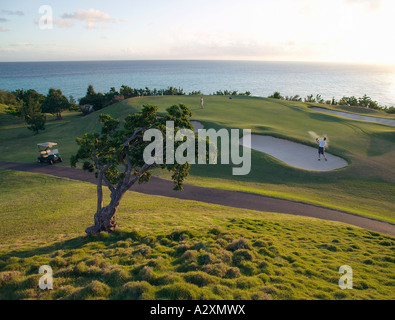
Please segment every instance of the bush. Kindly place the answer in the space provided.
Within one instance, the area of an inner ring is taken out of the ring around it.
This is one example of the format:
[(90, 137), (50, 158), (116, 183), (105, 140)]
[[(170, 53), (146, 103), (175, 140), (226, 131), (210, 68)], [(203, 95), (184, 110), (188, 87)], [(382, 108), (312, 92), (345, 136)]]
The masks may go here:
[(153, 284), (157, 286), (169, 285), (170, 284), (182, 282), (183, 280), (179, 275), (169, 274), (165, 274), (165, 275), (158, 277), (154, 280)]
[(251, 247), (249, 243), (246, 239), (240, 238), (241, 239), (235, 240), (230, 244), (228, 245), (226, 249), (230, 251), (235, 251), (241, 249), (251, 249)]
[(95, 280), (95, 281), (92, 282), (87, 286), (86, 287), (76, 291), (67, 297), (69, 299), (76, 300), (80, 300), (92, 298), (106, 298), (110, 295), (111, 291), (110, 287), (107, 285), (101, 282)]
[(200, 265), (204, 265), (212, 263), (216, 261), (216, 257), (212, 254), (203, 252), (198, 255), (198, 261)]
[(207, 286), (207, 285), (216, 283), (218, 281), (216, 278), (205, 273), (200, 271), (195, 271), (197, 272), (191, 272), (187, 273), (183, 276), (186, 282), (192, 283), (200, 287)]
[(219, 277), (221, 278), (225, 276), (226, 272), (226, 267), (223, 263), (219, 263), (217, 264), (208, 264), (202, 267), (202, 271), (214, 276)]
[(196, 300), (198, 297), (198, 292), (197, 287), (191, 284), (183, 283), (175, 283), (177, 284), (168, 285), (157, 291), (156, 296), (157, 299), (182, 300)]
[(191, 231), (187, 230), (183, 230), (185, 231), (176, 231), (167, 236), (168, 239), (170, 240), (179, 242), (180, 241), (187, 240), (194, 237), (194, 235)]
[(129, 280), (130, 276), (129, 272), (121, 268), (115, 267), (111, 267), (113, 268), (105, 269), (103, 272), (103, 276), (107, 284), (111, 285), (112, 286), (118, 286), (123, 284)]
[(198, 251), (194, 250), (188, 250), (183, 253), (183, 254), (180, 258), (181, 261), (197, 261)]
[(262, 283), (260, 279), (253, 277), (241, 277), (236, 280), (236, 284), (237, 288), (244, 289), (248, 289), (260, 286)]
[(152, 268), (148, 266), (144, 266), (140, 271), (138, 275), (138, 276), (140, 280), (149, 282), (154, 280), (154, 273)]
[(139, 282), (140, 281), (136, 282), (129, 282), (123, 285), (122, 288), (117, 296), (117, 299), (122, 300), (153, 300), (154, 298), (154, 288), (147, 282), (143, 281)]
[(225, 278), (230, 279), (232, 279), (237, 278), (241, 276), (240, 269), (236, 267), (231, 267), (226, 271)]
[(233, 253), (232, 262), (236, 265), (240, 264), (243, 261), (253, 261), (254, 258), (251, 252), (247, 250), (241, 249), (239, 250), (238, 250)]
[(0, 286), (3, 286), (8, 284), (15, 280), (17, 278), (23, 275), (22, 274), (22, 273), (18, 271), (6, 271), (0, 273)]
[(277, 92), (277, 91), (272, 94), (273, 95), (268, 96), (268, 98), (279, 99), (284, 99), (283, 96), (281, 96), (280, 92)]
[(238, 267), (242, 273), (243, 274), (249, 276), (251, 276), (255, 274), (256, 268), (255, 264), (249, 261), (241, 261), (238, 265)]
[(144, 257), (148, 256), (151, 252), (151, 248), (149, 246), (145, 245), (141, 245), (136, 248), (136, 250), (132, 253), (135, 254), (139, 254), (143, 256)]

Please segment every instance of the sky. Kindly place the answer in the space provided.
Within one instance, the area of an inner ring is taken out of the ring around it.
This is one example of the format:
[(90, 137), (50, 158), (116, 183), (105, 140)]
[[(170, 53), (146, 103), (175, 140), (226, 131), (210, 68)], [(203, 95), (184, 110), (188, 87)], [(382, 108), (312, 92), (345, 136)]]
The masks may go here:
[[(381, 64), (395, 64), (395, 28), (392, 20), (395, 15), (395, 0), (198, 0), (165, 0), (123, 1), (119, 0), (75, 1), (0, 0), (0, 61), (55, 61), (78, 60), (181, 60), (239, 60), (335, 62)], [(52, 12), (52, 28), (47, 17)], [(50, 10), (38, 11), (45, 4)]]

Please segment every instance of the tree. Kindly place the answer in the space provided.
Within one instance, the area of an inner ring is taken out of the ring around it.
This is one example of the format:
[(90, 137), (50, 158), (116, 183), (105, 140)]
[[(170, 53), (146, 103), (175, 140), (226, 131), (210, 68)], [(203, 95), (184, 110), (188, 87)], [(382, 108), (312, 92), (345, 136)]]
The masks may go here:
[(71, 94), (69, 97), (69, 110), (72, 111), (78, 111), (79, 109), (78, 105), (77, 107), (77, 102), (73, 96)]
[[(94, 225), (85, 230), (87, 234), (100, 233), (101, 231), (112, 232), (116, 227), (115, 213), (126, 191), (130, 189), (134, 184), (148, 182), (151, 176), (150, 170), (157, 167), (173, 172), (172, 179), (175, 184), (175, 190), (182, 190), (184, 178), (188, 175), (190, 164), (174, 164), (166, 163), (159, 165), (155, 164), (149, 165), (144, 162), (143, 156), (145, 148), (150, 143), (143, 140), (144, 133), (149, 129), (157, 129), (162, 132), (166, 132), (166, 121), (174, 121), (174, 128), (193, 128), (189, 120), (191, 113), (188, 107), (181, 104), (177, 106), (173, 106), (167, 109), (167, 114), (163, 117), (157, 117), (157, 106), (144, 105), (141, 113), (129, 115), (125, 120), (123, 128), (120, 127), (120, 122), (108, 115), (100, 115), (100, 121), (103, 125), (101, 134), (93, 133), (77, 139), (79, 150), (71, 159), (71, 164), (74, 168), (79, 161), (83, 161), (83, 169), (95, 173), (97, 180), (97, 208), (94, 217)], [(103, 186), (107, 186), (111, 194), (109, 204), (103, 207)], [(181, 144), (183, 142), (175, 142), (175, 147)], [(162, 151), (166, 151), (166, 142)]]
[(41, 113), (41, 105), (45, 98), (45, 96), (39, 93), (33, 89), (30, 89), (26, 91), (22, 89), (18, 89), (18, 90), (12, 92), (12, 93), (16, 98), (16, 105), (9, 108), (8, 108), (7, 112), (21, 119), (25, 119), (25, 113), (26, 113), (24, 109), (29, 105), (33, 104), (37, 104), (40, 111)]
[(280, 93), (280, 92), (277, 91), (272, 94), (274, 95), (268, 96), (268, 98), (279, 99), (284, 99), (283, 95), (282, 97)]
[(82, 106), (88, 104), (93, 106), (95, 110), (99, 110), (103, 108), (105, 104), (105, 99), (104, 95), (100, 92), (96, 93), (92, 85), (89, 85), (87, 91), (86, 96), (80, 99), (79, 103), (81, 107)]
[(45, 125), (46, 119), (45, 115), (41, 112), (41, 108), (38, 102), (39, 101), (33, 100), (35, 99), (30, 99), (25, 105), (24, 103), (22, 110), (23, 110), (23, 114), (25, 121), (29, 125), (28, 129), (33, 131), (37, 135), (41, 129), (41, 131), (45, 130)]
[(67, 110), (70, 108), (70, 104), (68, 100), (63, 94), (61, 90), (59, 89), (50, 88), (48, 93), (42, 105), (42, 111), (47, 113), (51, 113), (52, 115), (56, 115), (58, 121), (62, 119), (61, 113), (65, 110)]

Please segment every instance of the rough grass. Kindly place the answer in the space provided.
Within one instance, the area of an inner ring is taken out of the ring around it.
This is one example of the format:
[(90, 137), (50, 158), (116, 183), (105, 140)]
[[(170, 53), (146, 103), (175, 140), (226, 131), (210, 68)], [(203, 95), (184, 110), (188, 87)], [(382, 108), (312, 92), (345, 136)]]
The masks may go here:
[[(222, 299), (275, 299), (395, 299), (395, 238), (338, 223), (293, 216), (252, 211), (145, 195), (128, 192), (116, 216), (121, 228), (113, 233), (87, 237), (82, 232), (92, 222), (95, 190), (93, 185), (42, 175), (0, 170), (0, 214), (2, 221), (0, 228), (0, 299)], [(49, 291), (38, 289), (39, 267), (46, 264), (52, 266), (54, 277), (54, 289)], [(347, 264), (354, 269), (354, 290), (341, 290), (338, 286), (339, 277), (338, 268)]]

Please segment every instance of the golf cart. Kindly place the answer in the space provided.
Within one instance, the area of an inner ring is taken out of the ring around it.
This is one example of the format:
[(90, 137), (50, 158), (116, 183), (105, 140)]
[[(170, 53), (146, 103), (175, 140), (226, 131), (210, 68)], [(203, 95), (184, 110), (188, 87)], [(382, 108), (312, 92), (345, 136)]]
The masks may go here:
[(43, 143), (37, 144), (40, 154), (38, 158), (38, 162), (41, 163), (46, 163), (44, 162), (51, 164), (51, 165), (56, 162), (62, 162), (62, 159), (59, 153), (58, 149), (51, 149), (55, 146), (57, 146), (57, 143), (50, 142), (47, 142)]

